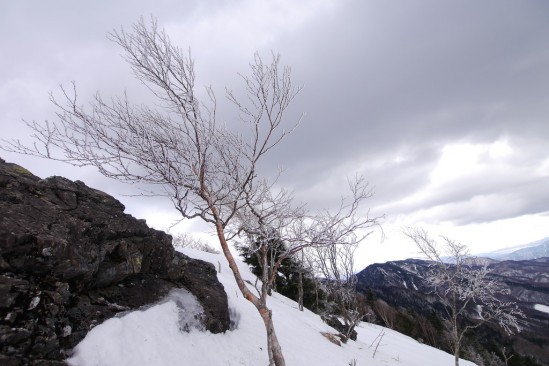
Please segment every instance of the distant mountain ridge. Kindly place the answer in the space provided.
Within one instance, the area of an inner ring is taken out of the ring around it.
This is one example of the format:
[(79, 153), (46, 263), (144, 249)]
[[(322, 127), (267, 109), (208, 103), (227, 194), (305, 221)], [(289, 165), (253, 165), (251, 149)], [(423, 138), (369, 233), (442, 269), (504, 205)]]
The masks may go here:
[[(476, 351), (488, 355), (505, 347), (517, 355), (512, 365), (549, 365), (549, 313), (545, 311), (549, 305), (549, 258), (515, 261), (488, 261), (491, 271), (491, 277), (503, 283), (511, 292), (504, 300), (513, 301), (527, 316), (522, 322), (523, 332), (511, 337), (504, 334), (497, 326), (485, 325), (470, 333), (468, 339), (469, 347), (474, 347)], [(393, 261), (382, 264), (373, 264), (358, 273), (358, 290), (368, 298), (376, 316), (387, 325), (392, 324), (396, 330), (425, 341), (437, 347), (446, 347), (441, 336), (442, 323), (446, 316), (443, 306), (438, 299), (425, 284), (424, 276), (433, 262), (416, 259), (408, 259), (401, 261)], [(471, 320), (475, 318), (475, 308), (469, 310)], [(435, 327), (438, 332), (433, 335)]]
[(536, 259), (545, 257), (549, 257), (549, 238), (545, 238), (534, 242), (522, 245), (506, 248), (491, 252), (476, 255), (479, 257), (485, 257), (501, 261), (504, 260), (523, 260)]

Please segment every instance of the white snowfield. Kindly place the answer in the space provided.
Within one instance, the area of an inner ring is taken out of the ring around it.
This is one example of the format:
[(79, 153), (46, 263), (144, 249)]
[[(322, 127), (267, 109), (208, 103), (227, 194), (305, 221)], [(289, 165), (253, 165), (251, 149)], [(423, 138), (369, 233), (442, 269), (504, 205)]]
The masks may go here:
[[(213, 263), (221, 272), (218, 277), (227, 292), (232, 319), (237, 323), (235, 329), (222, 334), (214, 334), (201, 330), (193, 315), (201, 312), (201, 307), (191, 294), (184, 290), (172, 292), (163, 302), (143, 310), (130, 312), (123, 316), (108, 320), (93, 329), (75, 349), (73, 356), (67, 361), (74, 366), (131, 366), (154, 366), (191, 365), (195, 366), (268, 365), (265, 330), (259, 315), (253, 305), (242, 297), (223, 256), (191, 250), (184, 250), (186, 255)], [(301, 312), (294, 301), (275, 293), (269, 300), (268, 304), (273, 312), (275, 327), (288, 366), (345, 366), (356, 360), (356, 366), (385, 366), (389, 365), (408, 366), (436, 366), (453, 365), (453, 356), (389, 329), (364, 322), (357, 328), (358, 340), (339, 346), (328, 341), (320, 332), (336, 332), (322, 322), (319, 316), (307, 310)], [(255, 277), (244, 263), (238, 263), (245, 279), (255, 283)], [(461, 366), (475, 365), (467, 361), (460, 361)]]
[(541, 312), (548, 313), (549, 315), (549, 306), (541, 304), (535, 304), (534, 307), (534, 309), (539, 311)]

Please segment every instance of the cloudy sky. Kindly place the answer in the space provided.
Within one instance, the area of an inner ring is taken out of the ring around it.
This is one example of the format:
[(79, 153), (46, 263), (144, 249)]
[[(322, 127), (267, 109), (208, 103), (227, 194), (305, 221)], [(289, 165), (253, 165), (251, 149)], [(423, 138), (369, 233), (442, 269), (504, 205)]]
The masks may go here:
[[(285, 170), (281, 183), (295, 191), (296, 198), (314, 208), (329, 205), (342, 194), (346, 177), (361, 172), (375, 189), (375, 195), (367, 204), (372, 215), (383, 215), (384, 241), (377, 235), (370, 238), (360, 253), (359, 264), (409, 257), (416, 251), (399, 233), (403, 226), (423, 226), (435, 234), (444, 234), (465, 243), (476, 253), (529, 242), (549, 236), (549, 2), (545, 1), (342, 0), (201, 1), (161, 0), (153, 2), (141, 0), (77, 2), (70, 0), (32, 1), (0, 1), (0, 136), (28, 140), (29, 132), (20, 120), (41, 120), (55, 117), (47, 93), (75, 80), (83, 100), (99, 90), (106, 96), (128, 91), (130, 98), (148, 103), (152, 99), (132, 77), (116, 45), (106, 39), (106, 33), (121, 26), (128, 28), (141, 16), (154, 15), (181, 48), (190, 48), (196, 63), (198, 85), (212, 85), (221, 100), (225, 86), (238, 90), (237, 72), (245, 72), (255, 51), (268, 56), (271, 51), (282, 54), (282, 61), (292, 67), (295, 82), (304, 86), (292, 107), (288, 118), (306, 115), (301, 127), (271, 155), (266, 167), (284, 166)], [(128, 212), (161, 229), (177, 218), (167, 201), (136, 199), (122, 195), (132, 189), (101, 178), (96, 172), (0, 151), (2, 158), (25, 166), (39, 176), (63, 175), (111, 193), (125, 204)], [(203, 231), (205, 227), (191, 222), (173, 230)], [(220, 119), (231, 120), (235, 117), (222, 105)]]

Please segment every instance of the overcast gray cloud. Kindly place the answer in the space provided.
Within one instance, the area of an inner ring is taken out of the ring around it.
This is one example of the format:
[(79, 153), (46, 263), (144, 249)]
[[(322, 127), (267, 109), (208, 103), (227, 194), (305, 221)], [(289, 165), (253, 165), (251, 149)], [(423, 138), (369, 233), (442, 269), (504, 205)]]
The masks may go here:
[[(295, 82), (305, 85), (292, 108), (290, 119), (306, 113), (301, 127), (270, 158), (266, 171), (273, 171), (279, 164), (287, 168), (280, 182), (295, 190), (297, 198), (317, 208), (338, 198), (347, 176), (362, 172), (375, 188), (376, 194), (370, 202), (373, 214), (387, 214), (386, 226), (421, 224), (431, 228), (443, 227), (469, 243), (481, 243), (490, 232), (507, 246), (549, 235), (549, 23), (549, 2), (539, 1), (335, 1), (173, 1), (100, 1), (84, 3), (57, 0), (48, 2), (8, 1), (0, 2), (0, 45), (5, 51), (0, 63), (0, 124), (4, 138), (27, 138), (29, 132), (22, 127), (21, 118), (37, 120), (54, 117), (47, 92), (76, 79), (83, 101), (98, 89), (107, 96), (126, 90), (138, 102), (149, 102), (149, 94), (135, 81), (119, 56), (119, 50), (104, 36), (115, 27), (128, 27), (141, 16), (154, 15), (180, 47), (190, 47), (196, 62), (199, 84), (212, 84), (221, 98), (225, 85), (239, 91), (237, 72), (244, 72), (255, 50), (268, 56), (270, 51), (281, 52), (283, 61), (293, 67)], [(91, 170), (74, 170), (61, 165), (1, 152), (5, 159), (20, 163), (43, 176), (57, 174), (80, 179), (115, 194), (128, 190), (100, 178)], [(163, 217), (165, 202), (152, 200), (145, 204), (120, 197), (136, 215)], [(234, 119), (226, 104), (220, 104), (220, 117), (231, 124)], [(503, 221), (513, 234), (501, 232)]]

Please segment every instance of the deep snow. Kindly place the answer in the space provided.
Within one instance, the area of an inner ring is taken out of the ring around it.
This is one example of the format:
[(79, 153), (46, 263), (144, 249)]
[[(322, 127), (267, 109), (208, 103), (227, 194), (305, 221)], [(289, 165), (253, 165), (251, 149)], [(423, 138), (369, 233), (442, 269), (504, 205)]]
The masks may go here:
[[(263, 324), (255, 308), (243, 298), (222, 255), (184, 249), (184, 253), (192, 257), (211, 262), (221, 271), (218, 275), (227, 292), (232, 319), (235, 323), (235, 329), (222, 334), (215, 335), (201, 329), (195, 317), (200, 315), (201, 308), (193, 296), (184, 290), (173, 291), (165, 300), (153, 306), (108, 320), (93, 329), (75, 349), (73, 355), (68, 361), (72, 366), (111, 365), (115, 366), (224, 365), (267, 365), (266, 339)], [(392, 330), (364, 322), (357, 328), (358, 340), (341, 346), (329, 342), (320, 332), (336, 332), (322, 322), (319, 316), (307, 310), (301, 312), (294, 301), (275, 293), (267, 302), (273, 313), (275, 327), (288, 366), (314, 365), (319, 366), (349, 365), (355, 359), (357, 366), (373, 365), (430, 366), (453, 365), (453, 356), (423, 344)], [(239, 265), (245, 279), (254, 284), (256, 278), (241, 261)], [(463, 360), (460, 365), (469, 366), (474, 364)]]

